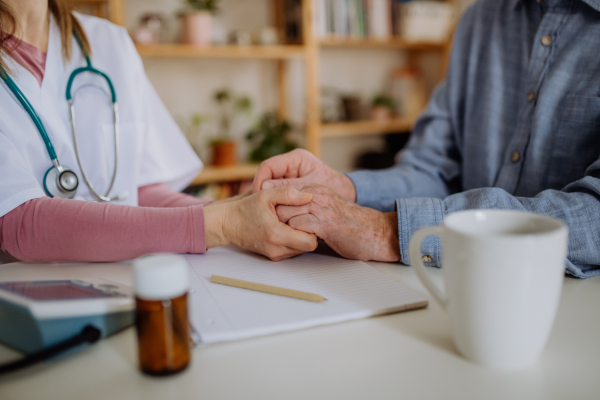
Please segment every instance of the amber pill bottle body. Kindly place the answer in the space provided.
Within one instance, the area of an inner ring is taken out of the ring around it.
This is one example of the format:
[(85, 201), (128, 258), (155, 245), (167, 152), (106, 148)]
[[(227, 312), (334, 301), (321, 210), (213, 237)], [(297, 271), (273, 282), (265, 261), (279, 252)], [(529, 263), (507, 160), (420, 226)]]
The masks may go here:
[(140, 368), (144, 373), (152, 375), (168, 375), (176, 373), (186, 368), (190, 361), (190, 339), (188, 319), (187, 293), (179, 297), (168, 300), (147, 300), (136, 298), (136, 325), (138, 341), (138, 348)]
[(150, 375), (161, 376), (174, 374), (184, 370), (189, 364), (191, 357), (190, 335), (188, 319), (187, 293), (189, 286), (189, 280), (187, 274), (187, 262), (179, 256), (171, 255), (157, 255), (147, 257), (137, 260), (134, 267), (136, 302), (136, 326), (138, 342), (139, 365), (142, 372)]

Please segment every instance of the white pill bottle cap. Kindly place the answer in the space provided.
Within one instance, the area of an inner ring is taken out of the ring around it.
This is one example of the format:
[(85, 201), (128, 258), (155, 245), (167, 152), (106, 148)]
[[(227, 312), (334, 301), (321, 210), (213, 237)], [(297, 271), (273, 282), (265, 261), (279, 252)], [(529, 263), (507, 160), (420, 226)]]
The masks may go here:
[(188, 292), (189, 288), (188, 263), (183, 256), (170, 254), (157, 254), (144, 257), (139, 259), (134, 262), (134, 290), (137, 297), (146, 300), (164, 300), (179, 297)]

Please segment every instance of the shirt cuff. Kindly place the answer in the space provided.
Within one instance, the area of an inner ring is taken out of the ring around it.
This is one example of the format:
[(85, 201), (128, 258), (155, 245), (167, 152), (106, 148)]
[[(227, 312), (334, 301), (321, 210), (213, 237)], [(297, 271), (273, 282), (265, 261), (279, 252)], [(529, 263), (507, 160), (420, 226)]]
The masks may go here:
[[(399, 239), (401, 258), (401, 262), (407, 265), (411, 264), (409, 256), (409, 242), (415, 232), (424, 227), (441, 225), (445, 214), (442, 200), (435, 198), (408, 198), (406, 199), (397, 199), (396, 203), (398, 219)], [(424, 239), (421, 245), (422, 260), (425, 265), (441, 267), (441, 242), (439, 237), (435, 236), (429, 236)]]

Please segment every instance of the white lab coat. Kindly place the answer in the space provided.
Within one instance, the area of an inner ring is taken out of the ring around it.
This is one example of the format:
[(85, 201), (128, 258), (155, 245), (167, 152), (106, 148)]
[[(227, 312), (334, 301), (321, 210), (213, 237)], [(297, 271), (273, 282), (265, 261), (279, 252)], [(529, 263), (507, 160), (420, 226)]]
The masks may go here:
[[(111, 196), (127, 191), (130, 197), (116, 204), (138, 205), (137, 187), (155, 183), (165, 183), (175, 190), (183, 189), (201, 169), (202, 164), (159, 98), (145, 74), (141, 60), (125, 29), (98, 18), (76, 14), (89, 39), (92, 51), (92, 64), (111, 78), (116, 91), (120, 114), (119, 166)], [(43, 187), (43, 177), (52, 164), (42, 139), (32, 120), (1, 79), (0, 82), (0, 217), (29, 200), (46, 196)], [(7, 56), (13, 79), (39, 115), (53, 144), (60, 162), (75, 171), (79, 178), (77, 198), (85, 200), (95, 200), (84, 181), (76, 160), (70, 125), (69, 110), (65, 95), (68, 78), (73, 70), (86, 64), (80, 49), (74, 38), (72, 60), (63, 61), (60, 33), (52, 17), (44, 78), (41, 87), (33, 75)], [(112, 112), (108, 87), (100, 77), (85, 72), (76, 78), (73, 87), (78, 142), (83, 166), (91, 182), (99, 193), (104, 194), (112, 178), (114, 155)]]

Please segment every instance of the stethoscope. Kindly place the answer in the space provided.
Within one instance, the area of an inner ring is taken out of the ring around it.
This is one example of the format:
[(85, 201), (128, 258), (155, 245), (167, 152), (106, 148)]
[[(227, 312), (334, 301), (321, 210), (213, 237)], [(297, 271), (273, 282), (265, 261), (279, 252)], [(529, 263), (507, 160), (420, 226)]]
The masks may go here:
[[(106, 74), (94, 68), (88, 55), (85, 51), (78, 35), (73, 32), (75, 38), (85, 58), (86, 66), (75, 69), (69, 77), (66, 90), (66, 99), (69, 105), (72, 134), (77, 162), (85, 182), (91, 192), (99, 201), (108, 202), (126, 199), (128, 195), (125, 191), (114, 197), (108, 197), (112, 189), (117, 173), (119, 141), (119, 116), (116, 95), (112, 82)], [(76, 134), (74, 103), (71, 88), (74, 80), (80, 73), (88, 72), (101, 76), (106, 82), (110, 90), (113, 109), (114, 135), (114, 169), (111, 181), (106, 193), (102, 195), (93, 187), (84, 170), (80, 157)], [(61, 165), (59, 161), (51, 141), (42, 122), (26, 97), (5, 70), (0, 66), (0, 74), (3, 80), (32, 119), (43, 140), (53, 165), (45, 174), (43, 181), (45, 192), (51, 197), (55, 197), (69, 199), (75, 196), (79, 184), (79, 180), (75, 172), (65, 165)]]

